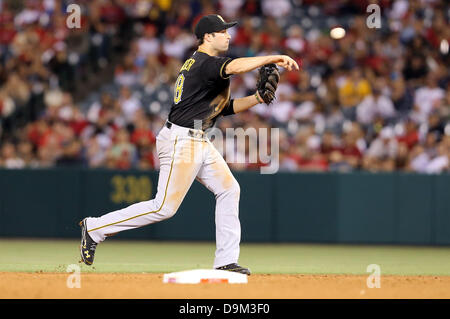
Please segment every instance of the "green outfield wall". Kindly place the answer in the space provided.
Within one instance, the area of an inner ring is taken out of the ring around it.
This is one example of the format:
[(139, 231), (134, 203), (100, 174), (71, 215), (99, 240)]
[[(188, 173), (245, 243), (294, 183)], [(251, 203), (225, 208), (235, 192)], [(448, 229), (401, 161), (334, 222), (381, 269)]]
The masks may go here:
[[(240, 218), (242, 226), (242, 241), (255, 242), (309, 242), (446, 245), (450, 244), (450, 175), (426, 175), (402, 173), (383, 174), (361, 173), (280, 173), (272, 175), (262, 175), (257, 172), (234, 172), (241, 187)], [(42, 170), (0, 170), (0, 237), (12, 237), (79, 238), (78, 222), (85, 216), (98, 216), (134, 203), (152, 198), (156, 191), (158, 172), (75, 169), (48, 169)], [(214, 240), (215, 234), (214, 214), (215, 202), (214, 195), (195, 181), (175, 217), (162, 222), (119, 234), (118, 237), (132, 239), (179, 240)]]

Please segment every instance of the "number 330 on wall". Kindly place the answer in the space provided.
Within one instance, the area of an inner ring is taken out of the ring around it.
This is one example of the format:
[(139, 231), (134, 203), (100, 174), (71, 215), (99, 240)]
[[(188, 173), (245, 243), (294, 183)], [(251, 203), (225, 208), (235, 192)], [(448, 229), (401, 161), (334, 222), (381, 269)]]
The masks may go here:
[(148, 176), (143, 176), (137, 177), (132, 175), (124, 176), (120, 175), (116, 175), (111, 178), (112, 192), (110, 198), (113, 203), (117, 204), (121, 203), (125, 203), (129, 204), (150, 199), (152, 194), (152, 184)]

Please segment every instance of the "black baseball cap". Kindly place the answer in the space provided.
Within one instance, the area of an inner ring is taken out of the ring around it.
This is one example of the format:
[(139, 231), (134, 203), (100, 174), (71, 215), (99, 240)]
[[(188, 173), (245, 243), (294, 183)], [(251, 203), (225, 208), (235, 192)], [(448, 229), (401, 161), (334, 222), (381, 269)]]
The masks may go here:
[(218, 32), (229, 28), (234, 26), (238, 24), (236, 21), (227, 23), (220, 15), (210, 14), (212, 15), (207, 15), (202, 17), (196, 25), (194, 31), (194, 32), (198, 39), (200, 39), (205, 35), (203, 34)]

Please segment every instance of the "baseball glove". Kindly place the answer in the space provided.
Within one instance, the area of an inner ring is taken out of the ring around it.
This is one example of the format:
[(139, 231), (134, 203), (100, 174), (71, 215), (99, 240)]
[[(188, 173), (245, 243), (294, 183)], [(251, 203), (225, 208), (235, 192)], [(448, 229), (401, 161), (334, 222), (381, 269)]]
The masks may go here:
[(259, 94), (263, 100), (267, 105), (271, 104), (275, 98), (275, 93), (280, 77), (276, 64), (266, 64), (259, 69), (259, 73), (256, 86), (257, 90)]

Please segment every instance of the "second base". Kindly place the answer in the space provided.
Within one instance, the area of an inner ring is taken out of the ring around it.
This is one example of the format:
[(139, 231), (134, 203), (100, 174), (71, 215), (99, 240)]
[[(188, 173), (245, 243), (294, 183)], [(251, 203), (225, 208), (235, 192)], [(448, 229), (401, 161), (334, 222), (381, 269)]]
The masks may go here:
[(163, 279), (163, 283), (195, 284), (204, 283), (221, 283), (240, 284), (248, 282), (247, 275), (229, 271), (210, 269), (199, 269), (195, 270), (190, 270), (165, 274), (164, 273)]

